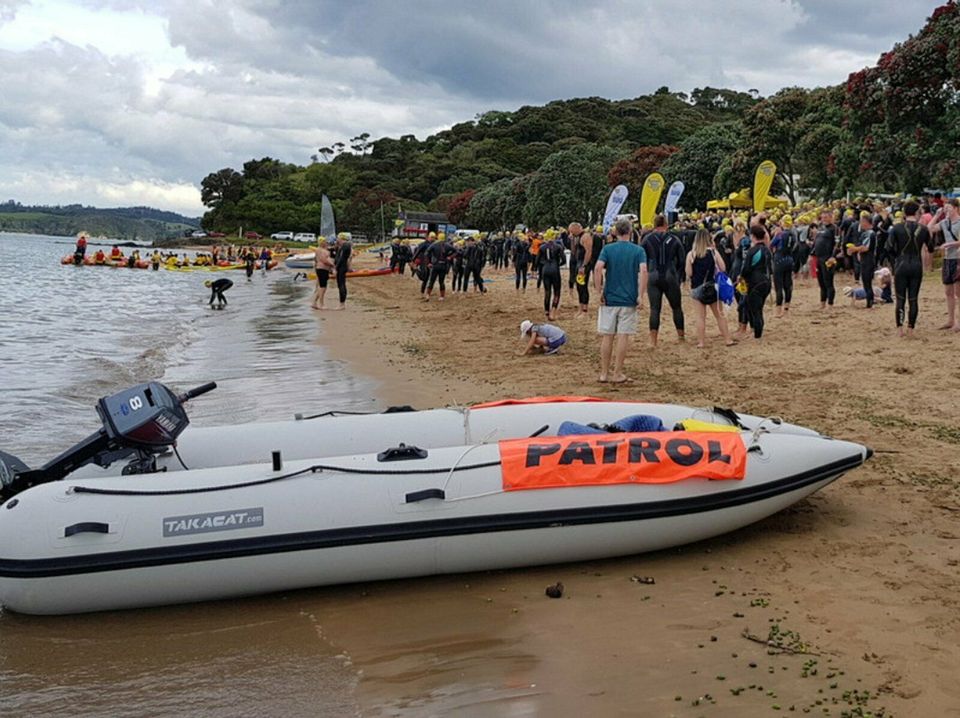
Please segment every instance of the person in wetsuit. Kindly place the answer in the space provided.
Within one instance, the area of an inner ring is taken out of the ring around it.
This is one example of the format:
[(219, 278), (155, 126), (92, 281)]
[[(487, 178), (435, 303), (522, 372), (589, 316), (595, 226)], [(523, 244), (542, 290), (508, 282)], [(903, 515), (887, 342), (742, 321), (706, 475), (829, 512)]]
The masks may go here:
[(909, 305), (906, 335), (912, 336), (919, 312), (918, 299), (923, 277), (922, 248), (926, 247), (930, 252), (934, 251), (933, 241), (928, 228), (918, 221), (919, 205), (912, 200), (905, 203), (903, 208), (905, 219), (903, 223), (894, 225), (888, 238), (895, 258), (894, 273), (894, 284), (896, 299), (896, 324), (900, 337), (905, 336), (903, 325), (907, 303)]
[(767, 233), (765, 227), (759, 223), (750, 227), (751, 244), (744, 256), (740, 271), (740, 277), (746, 282), (747, 288), (745, 300), (749, 321), (753, 329), (755, 339), (761, 340), (764, 328), (763, 308), (771, 289), (770, 276), (773, 260), (769, 249), (766, 245)]
[(821, 310), (833, 306), (836, 295), (834, 281), (836, 262), (835, 258), (837, 239), (832, 210), (826, 210), (821, 213), (821, 223), (815, 239), (812, 253), (817, 261), (817, 278), (820, 291)]
[(224, 295), (225, 291), (231, 288), (234, 284), (231, 279), (221, 278), (214, 281), (208, 280), (204, 282), (204, 286), (211, 289), (211, 293), (209, 305), (213, 305), (215, 298), (219, 307), (223, 307), (228, 303)]
[(556, 312), (559, 306), (562, 281), (560, 268), (566, 263), (565, 253), (553, 230), (548, 230), (545, 236), (546, 240), (540, 247), (537, 257), (538, 264), (544, 289), (544, 311), (548, 320), (554, 320)]
[[(400, 247), (401, 247), (399, 239), (396, 238), (392, 240), (390, 245), (391, 251), (389, 266), (391, 273), (397, 273), (400, 259)], [(403, 274), (402, 269), (398, 273)]]
[(255, 268), (256, 256), (252, 249), (248, 247), (244, 251), (242, 256), (245, 267), (245, 273), (248, 280), (250, 282)]
[(577, 288), (577, 276), (579, 268), (579, 260), (583, 253), (583, 249), (581, 245), (581, 240), (584, 230), (580, 223), (574, 222), (569, 225), (566, 232), (562, 238), (562, 242), (566, 249), (570, 250), (570, 258), (568, 276), (568, 288), (572, 296)]
[(522, 290), (525, 294), (527, 285), (527, 275), (531, 257), (530, 252), (530, 245), (524, 236), (520, 236), (514, 241), (513, 250), (513, 259), (515, 271), (515, 287), (518, 292)]
[(790, 214), (783, 217), (781, 229), (772, 240), (770, 248), (774, 254), (773, 277), (776, 295), (777, 317), (782, 317), (785, 312), (789, 311), (792, 299), (793, 285), (793, 276), (795, 269), (795, 257), (799, 249), (799, 242), (796, 233), (793, 228), (793, 222)]
[(412, 258), (411, 265), (415, 269), (417, 278), (420, 279), (420, 291), (421, 297), (425, 297), (427, 285), (430, 275), (430, 271), (428, 257), (430, 248), (436, 239), (436, 234), (430, 231), (426, 240), (418, 245), (414, 251)]
[(856, 242), (853, 247), (847, 247), (848, 253), (857, 257), (859, 261), (860, 273), (867, 309), (874, 308), (874, 299), (873, 282), (876, 265), (877, 235), (873, 228), (874, 224), (872, 215), (865, 211), (860, 214), (859, 225), (859, 234)]
[(352, 244), (347, 238), (347, 233), (338, 233), (336, 240), (336, 248), (334, 256), (334, 266), (339, 297), (339, 305), (336, 309), (341, 310), (345, 309), (345, 305), (348, 294), (346, 277), (350, 269), (352, 253)]
[(486, 253), (481, 243), (477, 241), (475, 237), (470, 237), (467, 242), (467, 246), (464, 258), (465, 275), (463, 279), (463, 291), (466, 292), (468, 288), (470, 278), (473, 278), (475, 292), (486, 293), (487, 291), (481, 274), (484, 266)]
[(446, 277), (454, 251), (451, 245), (446, 240), (445, 235), (441, 234), (428, 250), (428, 262), (430, 266), (430, 273), (427, 286), (425, 301), (429, 301), (435, 284), (439, 282), (439, 300), (444, 301), (446, 292)]
[(652, 346), (657, 346), (663, 297), (666, 296), (671, 308), (674, 323), (679, 339), (684, 341), (684, 319), (681, 301), (680, 278), (685, 260), (682, 243), (676, 236), (666, 231), (667, 223), (664, 215), (657, 215), (654, 222), (654, 230), (645, 236), (641, 244), (646, 254), (648, 273), (647, 291), (650, 302), (649, 330)]

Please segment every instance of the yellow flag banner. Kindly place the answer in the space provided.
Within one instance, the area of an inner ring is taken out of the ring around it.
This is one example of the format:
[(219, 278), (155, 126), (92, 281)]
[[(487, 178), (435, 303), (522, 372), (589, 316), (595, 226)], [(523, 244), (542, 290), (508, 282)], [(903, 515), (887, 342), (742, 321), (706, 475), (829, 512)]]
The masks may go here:
[(660, 198), (665, 186), (665, 181), (661, 174), (657, 173), (652, 173), (646, 179), (642, 189), (640, 205), (640, 220), (641, 226), (653, 223), (653, 221)]
[(776, 166), (774, 162), (767, 160), (760, 163), (756, 170), (753, 189), (753, 204), (754, 212), (759, 212), (763, 210), (767, 199), (769, 195), (776, 172)]

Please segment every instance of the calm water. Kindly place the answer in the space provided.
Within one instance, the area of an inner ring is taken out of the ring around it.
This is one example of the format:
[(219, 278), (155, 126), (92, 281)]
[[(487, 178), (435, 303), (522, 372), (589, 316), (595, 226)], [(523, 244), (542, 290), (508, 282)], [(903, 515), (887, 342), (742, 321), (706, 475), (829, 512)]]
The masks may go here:
[[(140, 381), (160, 380), (179, 390), (214, 379), (220, 388), (189, 405), (191, 419), (199, 426), (287, 418), (294, 413), (334, 408), (359, 410), (374, 405), (371, 383), (351, 375), (341, 363), (326, 360), (316, 343), (318, 324), (304, 305), (310, 288), (284, 272), (256, 273), (249, 283), (242, 272), (179, 272), (62, 266), (58, 258), (72, 252), (72, 239), (0, 233), (0, 437), (3, 449), (36, 464), (95, 430), (100, 426), (93, 407), (98, 398)], [(210, 311), (203, 280), (227, 276), (236, 283), (226, 294), (230, 305), (223, 311)]]
[[(189, 405), (191, 417), (199, 426), (287, 418), (295, 412), (375, 408), (372, 383), (351, 375), (342, 364), (326, 359), (317, 343), (318, 325), (305, 303), (312, 286), (294, 284), (285, 272), (257, 273), (249, 283), (242, 272), (212, 274), (62, 266), (58, 258), (73, 251), (70, 239), (0, 233), (0, 447), (35, 466), (98, 428), (95, 400), (133, 383), (157, 379), (179, 390), (213, 380), (220, 388)], [(9, 716), (275, 715), (348, 715), (354, 713), (355, 671), (323, 639), (311, 613), (279, 596), (264, 599), (101, 615), (38, 619), (0, 612), (0, 715)], [(227, 275), (235, 281), (225, 311), (210, 311), (203, 280)]]

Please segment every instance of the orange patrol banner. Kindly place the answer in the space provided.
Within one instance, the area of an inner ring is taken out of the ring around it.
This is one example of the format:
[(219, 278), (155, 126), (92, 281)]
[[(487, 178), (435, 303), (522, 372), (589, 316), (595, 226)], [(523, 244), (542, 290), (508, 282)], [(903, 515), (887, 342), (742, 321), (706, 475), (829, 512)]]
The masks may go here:
[(755, 173), (753, 191), (753, 208), (756, 213), (763, 211), (776, 173), (776, 166), (774, 162), (767, 160), (760, 163), (757, 168)]
[(519, 399), (506, 399), (497, 401), (485, 402), (476, 404), (469, 407), (471, 409), (478, 409), (505, 406), (556, 403), (595, 402), (609, 402), (612, 400), (608, 399), (586, 396), (539, 396)]
[(746, 467), (746, 449), (740, 433), (680, 432), (612, 433), (516, 439), (499, 442), (503, 490), (515, 490), (625, 484), (655, 484), (670, 483), (688, 479), (739, 480), (744, 478)]
[(665, 180), (661, 174), (656, 172), (649, 175), (644, 182), (641, 192), (640, 211), (639, 219), (642, 226), (653, 222), (656, 211), (660, 198), (665, 186)]

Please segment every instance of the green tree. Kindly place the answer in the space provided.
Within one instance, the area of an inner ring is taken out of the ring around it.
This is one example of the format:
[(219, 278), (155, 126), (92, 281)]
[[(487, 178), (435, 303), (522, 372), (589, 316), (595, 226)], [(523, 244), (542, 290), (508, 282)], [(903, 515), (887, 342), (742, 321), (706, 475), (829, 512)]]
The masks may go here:
[(563, 224), (574, 220), (588, 221), (602, 213), (604, 202), (609, 190), (607, 175), (610, 166), (620, 158), (620, 154), (613, 149), (593, 144), (584, 144), (554, 154), (548, 157), (539, 170), (530, 179), (526, 191), (526, 205), (523, 213), (527, 224), (540, 227)]
[(683, 181), (685, 186), (683, 201), (685, 207), (704, 207), (707, 201), (713, 197), (714, 178), (722, 162), (736, 151), (741, 140), (742, 128), (739, 123), (723, 123), (708, 126), (696, 132), (680, 144), (679, 151), (671, 155), (664, 164), (661, 171), (667, 181), (671, 182), (678, 180)]
[(231, 168), (224, 168), (216, 172), (207, 175), (201, 182), (201, 200), (204, 205), (211, 208), (217, 208), (225, 202), (236, 202), (243, 196), (244, 182), (243, 175)]

